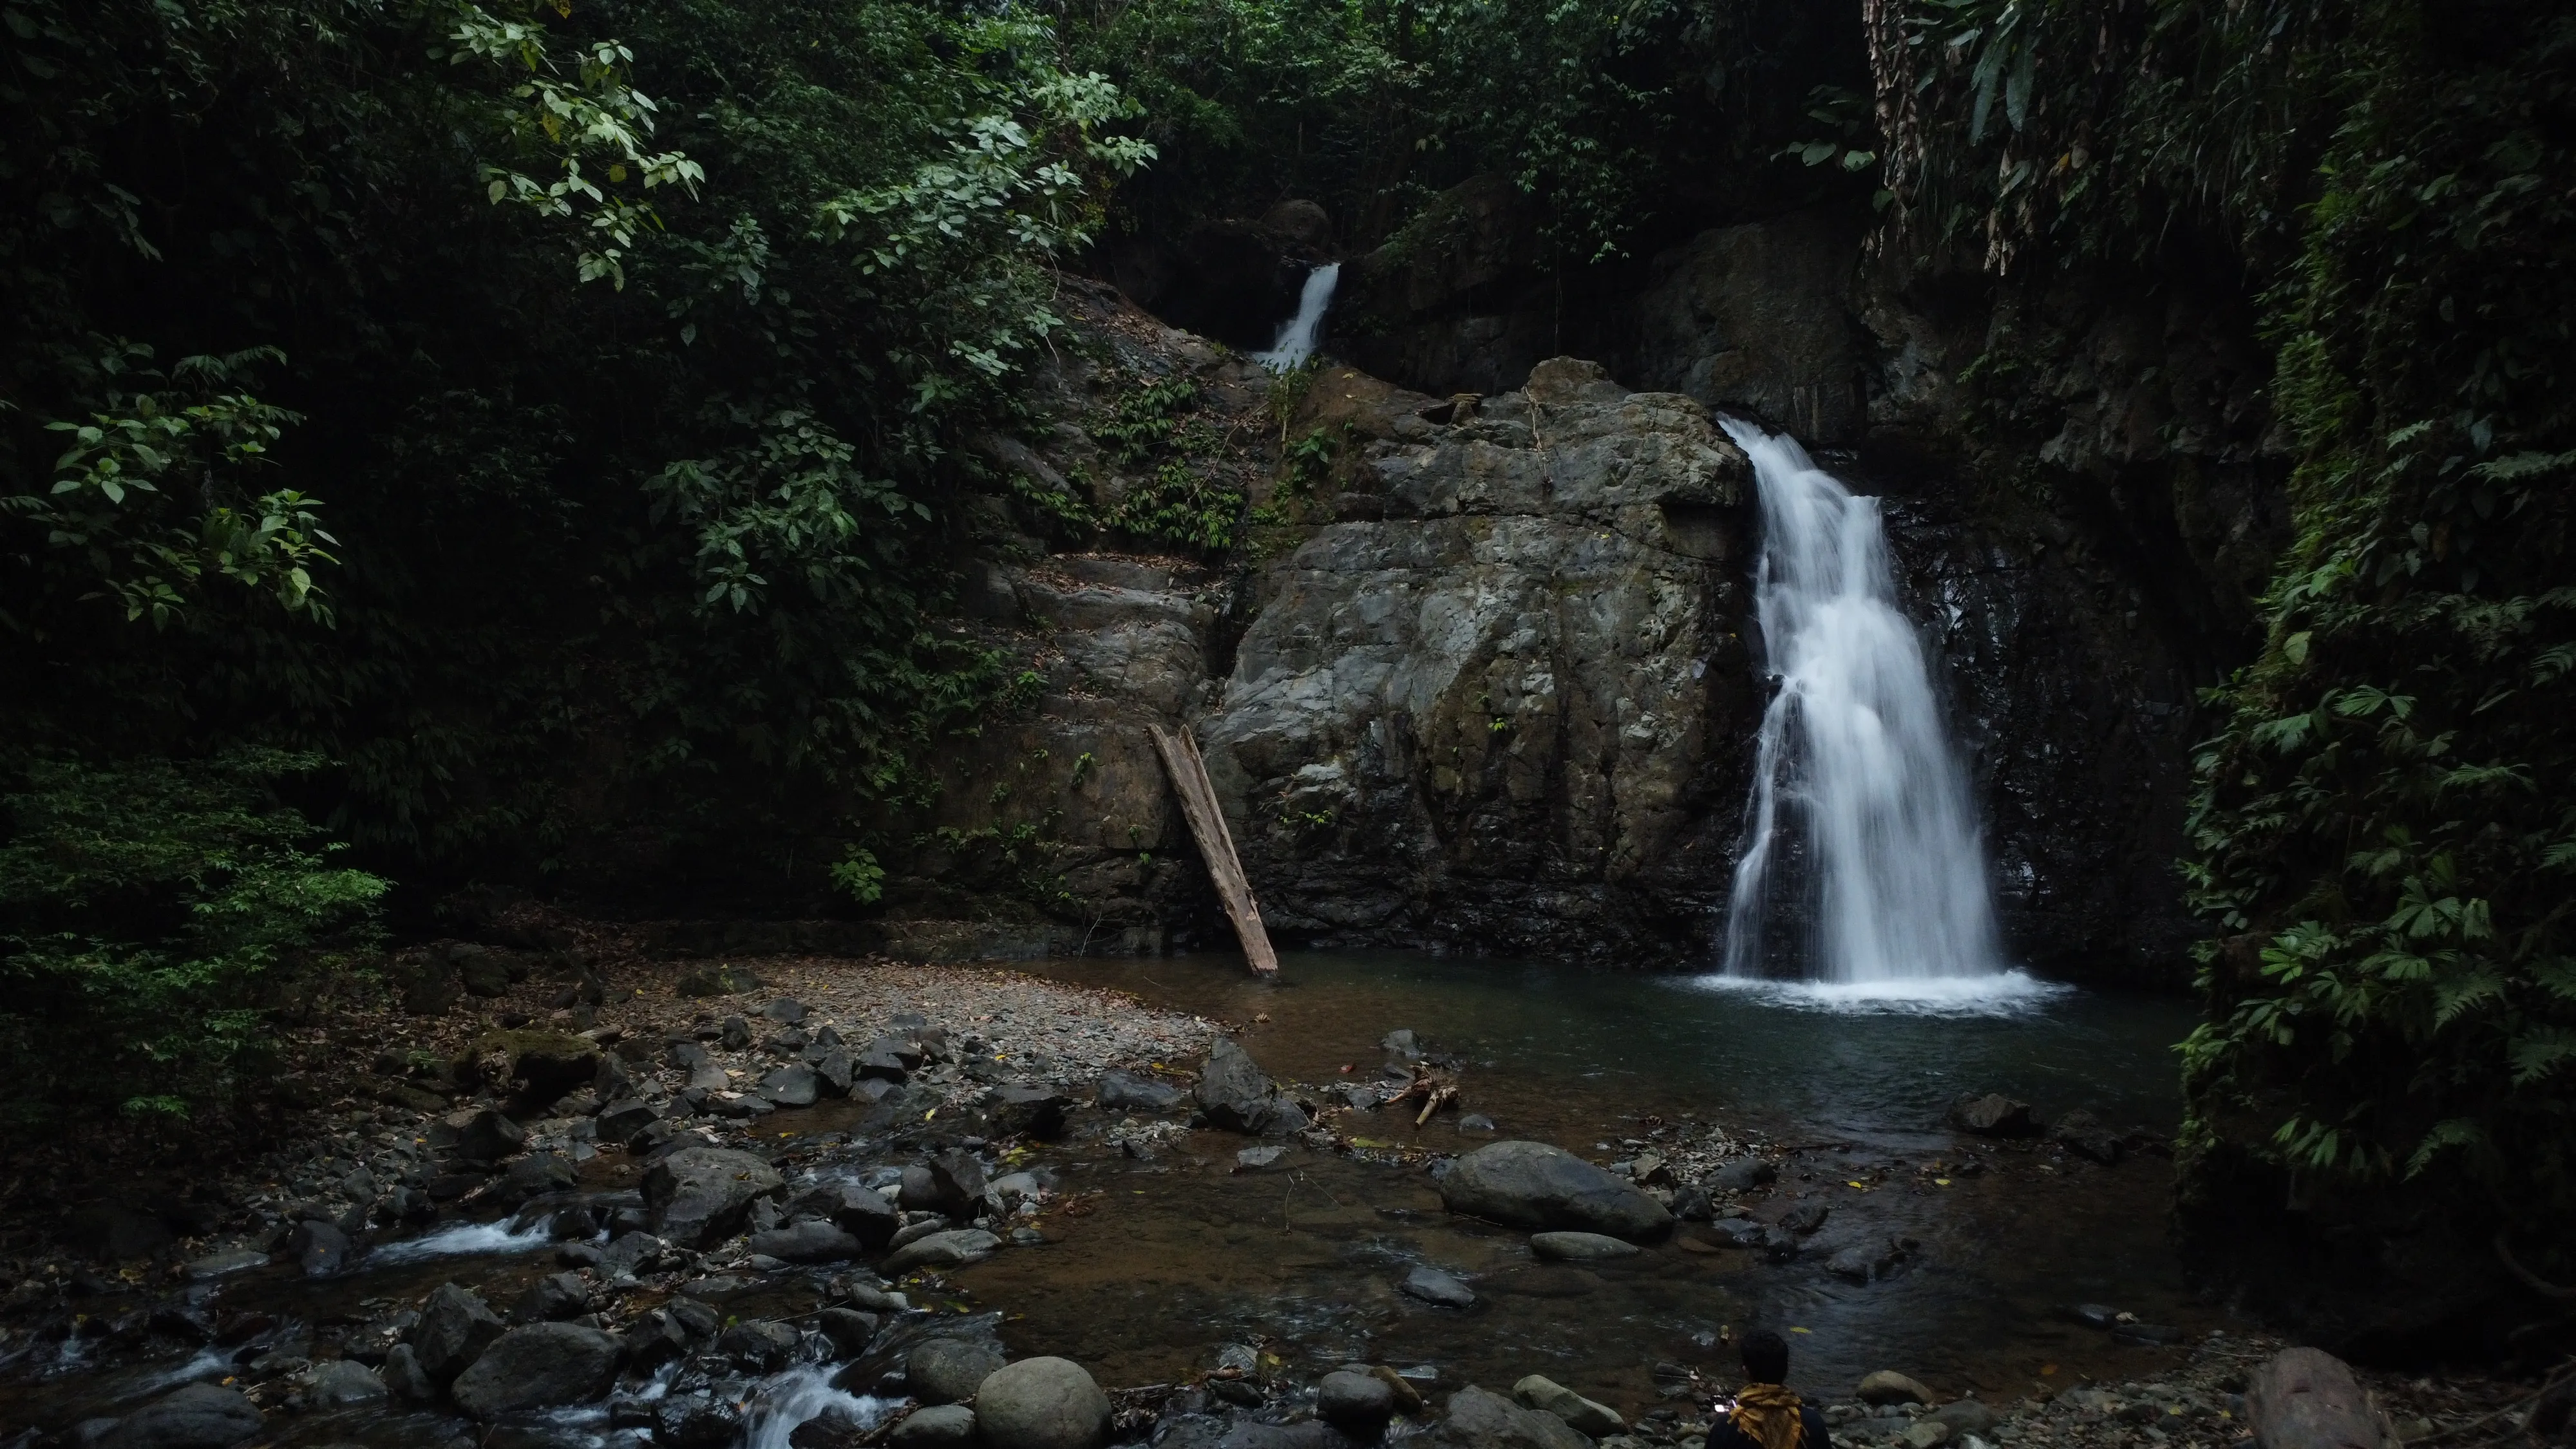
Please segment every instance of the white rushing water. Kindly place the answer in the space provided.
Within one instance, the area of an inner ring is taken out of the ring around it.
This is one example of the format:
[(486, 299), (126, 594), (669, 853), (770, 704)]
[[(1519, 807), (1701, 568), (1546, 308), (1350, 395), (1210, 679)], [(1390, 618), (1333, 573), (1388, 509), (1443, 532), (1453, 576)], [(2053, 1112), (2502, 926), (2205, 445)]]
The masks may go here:
[(859, 1430), (872, 1429), (885, 1420), (894, 1404), (873, 1396), (852, 1394), (831, 1386), (838, 1366), (826, 1364), (793, 1367), (763, 1381), (745, 1407), (744, 1449), (789, 1449), (794, 1430), (811, 1420), (831, 1413)]
[(453, 1223), (410, 1239), (379, 1246), (366, 1253), (365, 1266), (374, 1267), (453, 1256), (496, 1255), (530, 1252), (550, 1245), (554, 1240), (549, 1220), (542, 1219), (518, 1228), (506, 1219), (488, 1223)]
[(1280, 327), (1272, 350), (1254, 354), (1254, 359), (1275, 372), (1287, 372), (1304, 364), (1314, 353), (1338, 278), (1341, 263), (1327, 263), (1312, 269), (1304, 283), (1297, 313)]
[[(1759, 492), (1763, 537), (1755, 606), (1777, 691), (1762, 720), (1746, 844), (1732, 887), (1722, 975), (1708, 984), (1753, 987), (1829, 1010), (1904, 999), (1934, 1010), (1960, 1010), (2050, 990), (2004, 964), (1979, 828), (1962, 764), (1948, 736), (1921, 640), (1898, 606), (1878, 499), (1858, 496), (1817, 466), (1795, 441), (1729, 418), (1723, 426), (1753, 462)], [(1804, 982), (1774, 982), (1765, 968), (1785, 953), (1804, 963)], [(1771, 919), (1775, 904), (1794, 891), (1812, 922)], [(1792, 944), (1765, 935), (1803, 927), (1808, 937)]]

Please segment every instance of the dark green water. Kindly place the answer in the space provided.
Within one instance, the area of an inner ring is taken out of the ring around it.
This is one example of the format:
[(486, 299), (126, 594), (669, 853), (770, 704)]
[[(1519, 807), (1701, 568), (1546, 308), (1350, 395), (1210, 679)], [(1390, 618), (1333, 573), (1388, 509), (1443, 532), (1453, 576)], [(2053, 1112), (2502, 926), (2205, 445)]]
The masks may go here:
[(1254, 981), (1232, 956), (1039, 964), (1039, 973), (1130, 990), (1149, 1002), (1243, 1024), (1269, 1014), (1244, 1040), (1273, 1072), (1322, 1081), (1348, 1062), (1374, 1072), (1383, 1033), (1406, 1026), (1477, 1065), (1469, 1093), (1517, 1099), (1530, 1087), (1643, 1104), (1739, 1113), (1782, 1128), (1877, 1137), (1935, 1130), (1948, 1103), (1963, 1092), (2006, 1091), (2052, 1115), (2084, 1107), (2114, 1125), (2170, 1129), (2180, 1117), (2173, 1048), (2195, 1017), (2181, 999), (2052, 988), (1978, 1003), (1954, 1001), (1913, 1006), (1843, 1006), (1691, 976), (1603, 973), (1503, 960), (1446, 958), (1406, 952), (1289, 952), (1277, 984)]

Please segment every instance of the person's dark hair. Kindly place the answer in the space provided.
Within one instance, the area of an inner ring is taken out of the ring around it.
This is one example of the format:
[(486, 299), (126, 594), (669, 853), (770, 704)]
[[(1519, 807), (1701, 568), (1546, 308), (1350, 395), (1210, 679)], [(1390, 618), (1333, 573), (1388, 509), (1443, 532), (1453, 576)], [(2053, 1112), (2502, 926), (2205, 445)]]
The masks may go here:
[(1788, 1345), (1778, 1333), (1768, 1330), (1760, 1330), (1748, 1334), (1740, 1344), (1741, 1360), (1749, 1382), (1777, 1384), (1785, 1382), (1788, 1363)]

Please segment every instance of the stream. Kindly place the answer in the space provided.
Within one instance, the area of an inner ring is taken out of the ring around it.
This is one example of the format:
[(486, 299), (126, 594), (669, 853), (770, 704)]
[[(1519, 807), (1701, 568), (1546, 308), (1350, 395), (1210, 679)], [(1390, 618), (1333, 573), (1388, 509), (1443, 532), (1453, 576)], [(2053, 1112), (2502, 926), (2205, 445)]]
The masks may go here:
[[(1206, 1368), (1224, 1343), (1254, 1343), (1303, 1382), (1352, 1360), (1395, 1365), (1435, 1392), (1541, 1372), (1632, 1414), (1656, 1403), (1655, 1366), (1731, 1367), (1721, 1334), (1759, 1323), (1794, 1334), (1796, 1384), (1839, 1394), (1866, 1371), (1897, 1366), (1945, 1390), (2008, 1398), (2036, 1384), (2149, 1373), (2171, 1349), (2122, 1346), (2069, 1318), (2067, 1304), (2099, 1301), (2196, 1335), (2220, 1321), (2191, 1298), (2163, 1234), (2170, 1164), (2149, 1152), (2105, 1168), (2038, 1145), (1966, 1141), (1941, 1127), (1945, 1105), (1963, 1093), (2001, 1089), (2056, 1115), (2081, 1106), (2114, 1125), (2169, 1132), (2177, 1115), (2169, 1048), (2190, 1021), (2184, 1003), (2039, 986), (1967, 1002), (1877, 1005), (1711, 977), (1604, 975), (1532, 964), (1393, 953), (1288, 953), (1278, 984), (1248, 980), (1235, 957), (1040, 962), (1034, 972), (1241, 1025), (1240, 1042), (1275, 1077), (1318, 1090), (1378, 1076), (1387, 1032), (1409, 1027), (1458, 1071), (1465, 1111), (1493, 1121), (1490, 1134), (1447, 1112), (1417, 1129), (1406, 1111), (1345, 1114), (1339, 1129), (1366, 1144), (1455, 1154), (1500, 1136), (1551, 1140), (1601, 1161), (1718, 1132), (1783, 1151), (1782, 1178), (1754, 1215), (1823, 1206), (1827, 1220), (1793, 1262), (1707, 1248), (1703, 1224), (1634, 1258), (1580, 1265), (1534, 1260), (1523, 1235), (1447, 1215), (1425, 1165), (1290, 1146), (1272, 1165), (1244, 1170), (1245, 1137), (1185, 1131), (1134, 1157), (1107, 1140), (1115, 1119), (1087, 1110), (1028, 1163), (1059, 1173), (1061, 1208), (1043, 1218), (1048, 1244), (1011, 1250), (922, 1286), (913, 1313), (853, 1365), (810, 1331), (790, 1363), (728, 1386), (746, 1413), (734, 1443), (783, 1446), (795, 1424), (827, 1410), (854, 1424), (881, 1417), (890, 1345), (960, 1313), (989, 1314), (1010, 1353), (1075, 1357), (1108, 1386), (1172, 1383)], [(308, 1280), (280, 1262), (195, 1285), (193, 1310), (228, 1325), (218, 1346), (161, 1361), (120, 1359), (115, 1340), (78, 1335), (0, 1370), (0, 1425), (66, 1427), (196, 1379), (218, 1380), (265, 1355), (307, 1353), (314, 1328), (378, 1321), (452, 1279), (504, 1306), (556, 1265), (551, 1247), (591, 1230), (580, 1215), (451, 1224), (370, 1250), (349, 1274)], [(462, 1444), (471, 1426), (449, 1415), (377, 1403), (271, 1419), (278, 1444)], [(490, 1443), (602, 1446), (655, 1442), (647, 1421), (668, 1379), (627, 1382), (617, 1417), (598, 1407), (523, 1418)], [(683, 1288), (729, 1317), (811, 1321), (831, 1268), (706, 1277)], [(804, 1152), (804, 1171), (864, 1168), (887, 1159), (847, 1137), (850, 1104), (780, 1110), (762, 1125)], [(1833, 1244), (1894, 1236), (1917, 1245), (1892, 1277), (1858, 1284), (1822, 1270)], [(1465, 1312), (1405, 1298), (1393, 1286), (1416, 1263), (1456, 1273), (1480, 1300)], [(634, 1187), (635, 1163), (609, 1153), (584, 1166), (585, 1191)]]

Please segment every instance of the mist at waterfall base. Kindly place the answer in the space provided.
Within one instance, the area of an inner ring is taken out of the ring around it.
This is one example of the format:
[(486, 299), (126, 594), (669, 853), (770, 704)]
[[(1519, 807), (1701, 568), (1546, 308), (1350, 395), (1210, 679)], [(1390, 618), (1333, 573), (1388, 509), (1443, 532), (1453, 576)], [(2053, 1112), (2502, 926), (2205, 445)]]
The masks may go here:
[(1303, 365), (1314, 354), (1337, 281), (1341, 263), (1328, 263), (1315, 267), (1304, 281), (1297, 313), (1281, 325), (1272, 349), (1255, 354), (1253, 359), (1274, 372), (1285, 373)]
[(1756, 613), (1776, 690), (1762, 720), (1743, 851), (1733, 880), (1720, 972), (1695, 979), (1704, 989), (1758, 992), (1787, 1005), (1822, 1009), (1984, 1014), (2025, 1010), (2066, 989), (2006, 967), (1984, 853), (1964, 768), (1951, 741), (1922, 641), (1899, 606), (1878, 499), (1858, 496), (1816, 465), (1795, 441), (1732, 418), (1721, 423), (1754, 465), (1764, 539), (1755, 585)]

